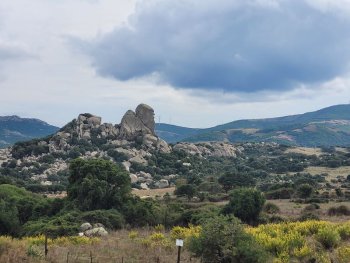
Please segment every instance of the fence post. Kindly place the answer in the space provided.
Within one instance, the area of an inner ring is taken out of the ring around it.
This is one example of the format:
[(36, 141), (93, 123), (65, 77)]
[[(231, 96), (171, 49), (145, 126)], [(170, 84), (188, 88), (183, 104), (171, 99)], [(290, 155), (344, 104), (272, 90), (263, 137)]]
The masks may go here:
[(47, 233), (45, 233), (45, 245), (44, 243), (45, 251), (45, 259), (48, 253), (48, 240)]
[(178, 254), (177, 263), (180, 263), (181, 251), (181, 246), (178, 246)]
[(69, 251), (67, 252), (66, 263), (69, 263)]
[(93, 262), (92, 251), (90, 251), (90, 263), (92, 263)]
[(122, 256), (122, 263), (124, 263), (124, 258)]

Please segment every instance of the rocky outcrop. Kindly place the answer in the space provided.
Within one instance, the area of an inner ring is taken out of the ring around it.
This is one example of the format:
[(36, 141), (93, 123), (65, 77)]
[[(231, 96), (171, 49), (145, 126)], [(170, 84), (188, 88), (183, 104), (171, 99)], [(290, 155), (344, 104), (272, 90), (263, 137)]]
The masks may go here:
[(203, 157), (207, 156), (226, 157), (236, 157), (240, 150), (233, 145), (229, 143), (217, 142), (209, 142), (205, 143), (198, 144), (188, 143), (180, 143), (176, 144), (173, 148), (175, 150), (180, 150), (184, 151), (189, 154), (194, 155), (198, 155)]
[(155, 132), (154, 130), (155, 126), (154, 115), (154, 110), (149, 106), (145, 104), (140, 104), (136, 109), (136, 113), (131, 110), (127, 111), (123, 117), (120, 126), (120, 137), (130, 140), (135, 139), (141, 138), (146, 135), (151, 135), (156, 138)]
[(81, 236), (94, 237), (98, 237), (107, 236), (108, 234), (108, 233), (103, 225), (103, 224), (98, 223), (93, 225), (93, 227), (90, 223), (86, 222), (87, 223), (83, 223), (80, 227), (80, 231), (79, 235)]
[(149, 106), (145, 104), (141, 104), (137, 106), (136, 111), (136, 115), (151, 132), (152, 135), (155, 135), (155, 127), (154, 114), (154, 110)]
[[(101, 123), (101, 117), (96, 116), (88, 113), (80, 114), (78, 118), (69, 123), (53, 136), (48, 144), (50, 152), (63, 151), (68, 151), (71, 147), (71, 141), (78, 141), (82, 139), (89, 141), (101, 139), (107, 139), (108, 143), (118, 146), (126, 147), (132, 143), (136, 142), (145, 146), (147, 149), (158, 150), (162, 152), (169, 153), (171, 149), (166, 142), (157, 137), (155, 131), (154, 110), (149, 106), (145, 104), (139, 104), (135, 111), (129, 110), (124, 114), (120, 124)], [(137, 157), (133, 161), (144, 163), (143, 156), (136, 156), (134, 155), (129, 157), (131, 158)]]

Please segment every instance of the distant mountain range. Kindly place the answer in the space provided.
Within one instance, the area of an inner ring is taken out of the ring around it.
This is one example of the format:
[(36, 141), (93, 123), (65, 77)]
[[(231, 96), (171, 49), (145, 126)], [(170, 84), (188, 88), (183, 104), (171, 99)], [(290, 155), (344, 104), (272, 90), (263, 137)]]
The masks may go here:
[(5, 116), (0, 118), (0, 148), (3, 148), (9, 146), (18, 141), (24, 141), (29, 140), (34, 138), (43, 137), (56, 132), (60, 128), (47, 124), (47, 123), (37, 119), (21, 118), (17, 116)]
[[(275, 118), (239, 120), (209, 128), (202, 129), (196, 128), (190, 128), (162, 123), (156, 123), (156, 134), (169, 143), (174, 143), (182, 141), (189, 142), (219, 141), (232, 142), (275, 142), (290, 145), (295, 145), (312, 147), (317, 146), (350, 146), (350, 104), (344, 105), (337, 105), (329, 107), (313, 112), (302, 114)], [(59, 128), (37, 119), (21, 118), (17, 116), (0, 117), (0, 148), (6, 147), (18, 141), (25, 141), (34, 138), (43, 137), (57, 132)]]
[(169, 142), (185, 141), (190, 142), (216, 141), (237, 142), (276, 142), (291, 145), (310, 146), (308, 147), (321, 146), (350, 146), (350, 104), (338, 105), (329, 107), (313, 112), (302, 114), (282, 117), (263, 119), (252, 119), (235, 121), (210, 128), (202, 129), (194, 129), (161, 123), (156, 125), (156, 132), (160, 137)]

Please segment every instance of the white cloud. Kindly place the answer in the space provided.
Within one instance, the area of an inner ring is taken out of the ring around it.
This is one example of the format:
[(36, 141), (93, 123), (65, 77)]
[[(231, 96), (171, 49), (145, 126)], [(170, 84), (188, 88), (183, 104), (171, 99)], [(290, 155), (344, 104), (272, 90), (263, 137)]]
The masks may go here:
[[(105, 121), (119, 122), (124, 112), (129, 109), (134, 109), (139, 103), (144, 102), (154, 107), (157, 115), (162, 121), (194, 127), (206, 127), (242, 118), (271, 117), (313, 110), (334, 104), (347, 103), (350, 97), (349, 80), (346, 76), (334, 76), (326, 83), (320, 83), (317, 92), (308, 85), (288, 92), (253, 93), (248, 96), (241, 93), (228, 93), (220, 90), (212, 91), (176, 89), (170, 85), (154, 83), (148, 79), (141, 79), (122, 82), (97, 75), (91, 66), (87, 57), (77, 52), (73, 52), (67, 44), (67, 35), (87, 39), (98, 36), (102, 38), (108, 33), (129, 23), (128, 18), (134, 11), (134, 1), (116, 0), (91, 1), (75, 0), (1, 0), (0, 5), (1, 18), (0, 25), (0, 42), (4, 50), (12, 50), (13, 54), (29, 54), (31, 59), (14, 59), (0, 67), (3, 77), (0, 83), (0, 115), (17, 113), (23, 116), (40, 118), (56, 125), (62, 125), (83, 112), (89, 112), (102, 116)], [(200, 9), (204, 12), (221, 12), (227, 8), (239, 7), (239, 1), (180, 1), (175, 1), (180, 7), (182, 2), (192, 2), (192, 9)], [(185, 49), (192, 45), (195, 51), (196, 43), (185, 30), (179, 37), (172, 39), (173, 43)], [(280, 1), (260, 1), (254, 3), (278, 10)], [(168, 19), (173, 19), (182, 26), (186, 25), (186, 21), (177, 20), (176, 14), (169, 10)], [(243, 62), (247, 55), (236, 51), (232, 57)], [(156, 4), (156, 0), (149, 0), (149, 12), (153, 12), (152, 5)], [(142, 0), (138, 6), (139, 12), (145, 12)], [(162, 43), (155, 43), (155, 51), (160, 48)], [(144, 42), (134, 42), (135, 45), (143, 46)], [(138, 18), (134, 16), (130, 20)]]

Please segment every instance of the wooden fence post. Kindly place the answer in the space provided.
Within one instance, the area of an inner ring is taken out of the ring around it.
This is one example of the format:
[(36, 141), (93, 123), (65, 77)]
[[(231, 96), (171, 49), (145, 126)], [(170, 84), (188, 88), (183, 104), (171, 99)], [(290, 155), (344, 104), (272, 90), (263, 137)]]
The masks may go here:
[(47, 233), (45, 233), (45, 245), (44, 243), (45, 249), (45, 259), (48, 253), (48, 240)]
[(90, 263), (92, 263), (93, 262), (92, 251), (90, 251)]
[(69, 263), (69, 251), (67, 252), (66, 263)]

